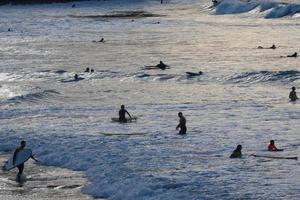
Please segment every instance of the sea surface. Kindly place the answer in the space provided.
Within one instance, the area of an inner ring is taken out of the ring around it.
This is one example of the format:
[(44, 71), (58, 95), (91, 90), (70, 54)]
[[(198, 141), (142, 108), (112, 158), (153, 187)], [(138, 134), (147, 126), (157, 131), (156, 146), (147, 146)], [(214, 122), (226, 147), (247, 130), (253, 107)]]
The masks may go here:
[[(83, 172), (90, 181), (81, 191), (95, 197), (115, 200), (200, 199), (300, 199), (300, 165), (298, 160), (255, 158), (251, 154), (282, 156), (300, 156), (300, 104), (289, 102), (288, 95), (293, 85), (300, 90), (300, 58), (286, 58), (288, 54), (300, 53), (300, 1), (252, 1), (224, 0), (213, 8), (210, 0), (169, 0), (162, 4), (156, 0), (102, 1), (75, 2), (76, 8), (71, 8), (74, 3), (60, 4), (13, 6), (0, 6), (0, 152), (12, 152), (23, 138), (43, 165), (61, 167)], [(121, 103), (134, 116), (139, 117), (136, 123), (121, 124), (112, 122), (110, 117), (117, 117)], [(187, 136), (179, 135), (175, 128), (178, 123), (178, 113), (182, 111), (187, 120)], [(243, 145), (243, 159), (228, 159), (237, 144)], [(157, 65), (161, 61), (169, 65), (171, 69), (161, 70), (145, 70), (144, 65)], [(283, 152), (269, 153), (266, 149), (270, 139), (274, 139), (278, 148), (284, 148)], [(203, 72), (202, 76), (190, 77), (184, 72)], [(278, 49), (257, 49), (258, 46), (271, 47), (274, 43)], [(84, 73), (85, 67), (93, 68), (95, 73)], [(76, 73), (84, 80), (72, 81)], [(105, 43), (95, 42), (102, 38)]]

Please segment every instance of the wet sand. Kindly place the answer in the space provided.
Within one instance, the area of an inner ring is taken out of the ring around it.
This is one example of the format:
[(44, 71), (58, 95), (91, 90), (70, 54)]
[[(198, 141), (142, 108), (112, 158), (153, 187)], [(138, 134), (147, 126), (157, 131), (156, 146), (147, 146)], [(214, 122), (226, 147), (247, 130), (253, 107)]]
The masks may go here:
[[(25, 168), (24, 173), (26, 174), (27, 180), (21, 187), (15, 180), (18, 169), (14, 169), (10, 171), (5, 171), (1, 170), (0, 177), (0, 199), (9, 200), (56, 200), (60, 199), (69, 200), (90, 200), (95, 199), (90, 196), (81, 193), (81, 189), (87, 182), (87, 180), (82, 173), (61, 168), (53, 167), (47, 167), (40, 165), (35, 164), (31, 159), (25, 163)], [(2, 167), (4, 162), (7, 160), (10, 155), (4, 154), (0, 154), (0, 162)]]

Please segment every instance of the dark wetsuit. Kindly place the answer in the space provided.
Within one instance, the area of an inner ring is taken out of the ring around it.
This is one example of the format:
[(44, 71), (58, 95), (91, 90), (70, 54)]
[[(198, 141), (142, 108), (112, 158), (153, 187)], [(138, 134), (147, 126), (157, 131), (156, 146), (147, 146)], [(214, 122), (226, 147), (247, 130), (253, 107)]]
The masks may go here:
[(130, 116), (127, 110), (125, 109), (120, 109), (119, 114), (119, 122), (124, 123), (128, 122), (127, 121), (126, 116), (125, 118), (126, 113)]
[(298, 98), (296, 94), (296, 91), (291, 91), (289, 95), (289, 97), (291, 101), (295, 101), (299, 99)]
[(180, 117), (179, 124), (180, 125), (178, 125), (180, 129), (179, 134), (186, 134), (187, 129), (186, 125), (186, 121), (185, 117), (181, 116), (183, 117)]
[(241, 150), (235, 149), (231, 155), (230, 158), (241, 158), (242, 156)]

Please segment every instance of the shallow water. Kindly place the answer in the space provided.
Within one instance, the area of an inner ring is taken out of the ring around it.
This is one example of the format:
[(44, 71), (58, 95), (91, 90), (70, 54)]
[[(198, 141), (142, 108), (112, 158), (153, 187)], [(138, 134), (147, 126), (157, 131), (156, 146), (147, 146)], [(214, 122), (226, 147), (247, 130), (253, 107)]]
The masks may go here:
[[(266, 14), (254, 9), (240, 14), (220, 15), (210, 8), (210, 1), (174, 1), (161, 5), (154, 1), (124, 3), (108, 2), (85, 2), (72, 9), (70, 4), (62, 4), (27, 6), (0, 6), (0, 17), (2, 22), (0, 26), (0, 77), (1, 137), (0, 150), (5, 151), (14, 149), (21, 139), (26, 139), (29, 145), (44, 164), (84, 171), (91, 183), (82, 190), (94, 196), (115, 199), (294, 199), (300, 198), (299, 181), (299, 162), (292, 160), (274, 160), (250, 157), (253, 153), (264, 154), (270, 139), (275, 139), (278, 147), (286, 150), (275, 155), (298, 156), (300, 152), (299, 125), (300, 104), (288, 102), (288, 94), (292, 86), (300, 87), (299, 58), (281, 58), (300, 49), (299, 13), (279, 18), (265, 19)], [(121, 124), (111, 122), (111, 117), (116, 117), (120, 104), (125, 104), (129, 112), (138, 117), (137, 123)], [(124, 11), (139, 10), (158, 15), (154, 17), (107, 18), (102, 15), (112, 15), (112, 11)], [(177, 114), (180, 110), (187, 118), (188, 135), (180, 137), (175, 129), (178, 122)], [(243, 145), (244, 159), (233, 160), (227, 158), (238, 143)], [(156, 65), (161, 60), (170, 65), (172, 69), (162, 70), (143, 70), (144, 65)], [(193, 78), (186, 76), (185, 71), (196, 72), (201, 70), (203, 75)], [(85, 80), (70, 82), (76, 72)], [(82, 73), (86, 67), (94, 68), (96, 73)], [(270, 47), (274, 43), (278, 49), (257, 49), (258, 46)], [(102, 38), (106, 39), (104, 43), (93, 43)]]

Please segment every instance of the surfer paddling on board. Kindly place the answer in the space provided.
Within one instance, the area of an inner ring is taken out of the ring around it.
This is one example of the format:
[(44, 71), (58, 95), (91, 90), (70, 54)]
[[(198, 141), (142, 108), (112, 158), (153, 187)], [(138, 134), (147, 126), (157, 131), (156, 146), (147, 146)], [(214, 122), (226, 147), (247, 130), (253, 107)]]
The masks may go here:
[(236, 149), (234, 150), (230, 156), (230, 158), (241, 158), (242, 156), (242, 151), (241, 153), (242, 147), (242, 145), (237, 145)]
[(298, 57), (298, 55), (296, 51), (295, 53), (291, 55), (287, 55), (287, 57)]
[(177, 131), (180, 127), (179, 135), (180, 134), (186, 134), (187, 129), (186, 126), (186, 120), (181, 111), (180, 113), (179, 111), (178, 115), (179, 119), (179, 123), (176, 128)]
[[(14, 152), (13, 157), (13, 165), (15, 165), (15, 160), (18, 153), (19, 152), (24, 149), (26, 145), (26, 141), (22, 140), (24, 141), (21, 141), (20, 146), (17, 148), (16, 149)], [(21, 176), (23, 172), (24, 168), (24, 163), (21, 164), (17, 166), (17, 167), (19, 171), (17, 175), (17, 182), (21, 182)], [(31, 155), (30, 158), (31, 158), (37, 162), (39, 161), (32, 156), (34, 155)]]
[(119, 122), (122, 123), (126, 123), (127, 121), (125, 114), (126, 116), (126, 112), (130, 118), (131, 120), (132, 118), (128, 111), (126, 110), (124, 105), (121, 105), (121, 109), (119, 111)]
[(289, 95), (290, 101), (294, 102), (298, 100), (299, 98), (297, 96), (296, 92), (296, 88), (294, 87), (292, 87), (292, 90)]

